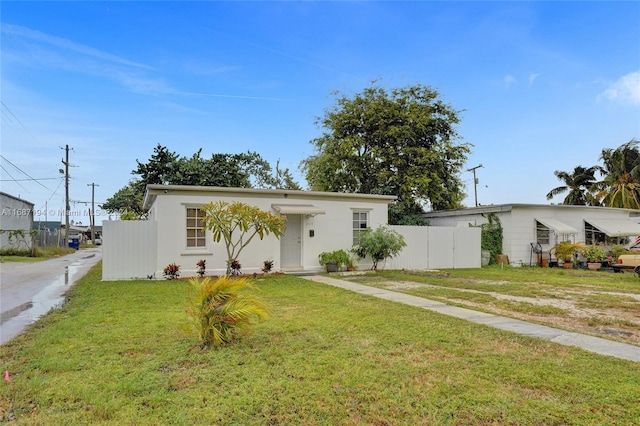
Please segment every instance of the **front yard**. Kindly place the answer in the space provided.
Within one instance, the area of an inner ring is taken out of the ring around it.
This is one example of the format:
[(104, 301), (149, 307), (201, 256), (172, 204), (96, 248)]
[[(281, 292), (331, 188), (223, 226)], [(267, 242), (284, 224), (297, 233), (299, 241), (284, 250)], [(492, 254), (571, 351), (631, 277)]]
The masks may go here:
[(340, 277), (347, 280), (390, 290), (402, 292), (452, 304), (569, 330), (633, 344), (640, 345), (640, 279), (633, 273), (617, 274), (590, 270), (528, 267), (516, 268), (501, 268), (497, 266), (474, 269), (420, 272), (384, 271), (373, 274)]
[[(416, 308), (380, 300), (290, 276), (270, 276), (257, 282), (261, 298), (271, 306), (271, 319), (255, 326), (250, 334), (236, 345), (216, 350), (200, 350), (185, 310), (189, 284), (183, 281), (101, 281), (99, 265), (71, 290), (67, 304), (44, 318), (23, 335), (2, 346), (2, 371), (8, 370), (11, 381), (0, 384), (0, 419), (18, 424), (192, 425), (197, 424), (253, 425), (417, 425), (552, 424), (556, 425), (635, 424), (640, 417), (640, 365), (493, 329)], [(555, 287), (577, 292), (610, 290), (616, 293), (637, 294), (631, 281), (590, 285), (579, 276), (562, 275), (516, 280), (516, 274), (505, 280), (490, 269), (474, 271), (450, 271), (426, 278), (419, 274), (401, 281), (436, 285), (442, 291), (456, 291), (455, 295), (475, 295), (460, 288), (526, 297), (536, 295), (545, 296)], [(426, 285), (409, 291), (433, 291)], [(384, 279), (391, 280), (394, 273), (383, 272)], [(454, 285), (451, 277), (461, 273)], [(621, 301), (611, 302), (618, 309)]]

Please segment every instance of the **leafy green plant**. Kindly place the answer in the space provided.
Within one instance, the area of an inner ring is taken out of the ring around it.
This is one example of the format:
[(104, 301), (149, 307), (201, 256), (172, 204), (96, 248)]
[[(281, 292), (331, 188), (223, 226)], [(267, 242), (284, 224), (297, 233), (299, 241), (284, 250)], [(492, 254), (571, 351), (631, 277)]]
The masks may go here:
[(589, 262), (600, 262), (606, 260), (606, 252), (604, 248), (598, 245), (593, 244), (585, 248), (582, 252)]
[(170, 280), (179, 278), (180, 272), (180, 266), (175, 263), (171, 263), (165, 267), (163, 273), (166, 279)]
[(488, 222), (481, 225), (481, 249), (490, 251), (490, 264), (495, 264), (495, 255), (502, 254), (503, 246), (503, 229), (500, 221), (498, 217), (494, 212), (487, 215)]
[(321, 266), (325, 266), (329, 263), (334, 263), (338, 265), (338, 268), (342, 268), (349, 264), (351, 261), (349, 254), (343, 249), (327, 252), (323, 252), (318, 255), (318, 260)]
[(569, 241), (563, 241), (553, 246), (552, 250), (555, 254), (556, 258), (565, 262), (571, 262), (573, 257), (582, 247), (582, 245), (578, 243), (573, 243)]
[(202, 279), (193, 278), (188, 281), (196, 291), (191, 297), (188, 312), (193, 319), (195, 327), (199, 335), (201, 347), (217, 347), (234, 343), (239, 337), (242, 332), (246, 332), (255, 318), (262, 319), (268, 319), (267, 307), (264, 303), (246, 292), (254, 288), (250, 280), (246, 278), (232, 278), (227, 275), (213, 280), (209, 277)]
[(374, 230), (368, 229), (360, 235), (359, 242), (353, 249), (353, 252), (357, 254), (360, 258), (364, 258), (368, 255), (373, 260), (372, 270), (376, 270), (380, 260), (395, 256), (407, 245), (403, 236), (386, 226), (382, 225)]
[(611, 249), (611, 253), (613, 257), (613, 259), (617, 260), (620, 255), (624, 254), (628, 254), (630, 252), (622, 245), (614, 245)]

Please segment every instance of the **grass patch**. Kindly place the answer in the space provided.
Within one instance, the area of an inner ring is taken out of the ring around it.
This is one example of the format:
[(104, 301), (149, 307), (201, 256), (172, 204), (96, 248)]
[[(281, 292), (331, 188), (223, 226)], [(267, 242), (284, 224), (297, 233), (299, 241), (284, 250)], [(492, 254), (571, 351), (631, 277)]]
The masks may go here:
[(232, 346), (216, 350), (200, 350), (186, 311), (189, 283), (182, 281), (127, 281), (101, 282), (99, 264), (73, 288), (64, 307), (51, 312), (24, 334), (2, 347), (2, 369), (9, 369), (11, 382), (0, 385), (0, 418), (19, 424), (112, 425), (203, 424), (256, 425), (557, 424), (633, 424), (640, 416), (640, 371), (636, 364), (485, 327), (435, 313), (338, 289), (291, 276), (270, 276), (257, 282), (261, 297), (270, 307), (270, 320), (255, 326), (250, 334)]
[(552, 306), (544, 305), (539, 305), (527, 302), (523, 302), (504, 300), (500, 300), (494, 304), (500, 308), (510, 311), (524, 313), (529, 315), (552, 316), (558, 316), (567, 315), (568, 311), (564, 309)]
[(75, 249), (53, 246), (48, 246), (46, 247), (36, 247), (35, 256), (30, 256), (30, 250), (22, 250), (18, 253), (14, 250), (4, 250), (0, 252), (0, 262), (28, 262), (39, 261), (62, 256), (75, 252)]
[[(363, 275), (341, 277), (346, 280), (441, 301), (449, 304), (517, 318), (564, 329), (634, 344), (640, 344), (640, 318), (637, 314), (640, 310), (640, 280), (629, 274), (618, 274), (599, 271), (577, 270), (565, 270), (558, 268), (521, 267), (495, 267), (433, 271), (380, 271)], [(621, 333), (613, 334), (603, 328), (602, 324), (592, 318), (596, 313), (607, 317), (605, 326), (619, 326), (624, 328)]]

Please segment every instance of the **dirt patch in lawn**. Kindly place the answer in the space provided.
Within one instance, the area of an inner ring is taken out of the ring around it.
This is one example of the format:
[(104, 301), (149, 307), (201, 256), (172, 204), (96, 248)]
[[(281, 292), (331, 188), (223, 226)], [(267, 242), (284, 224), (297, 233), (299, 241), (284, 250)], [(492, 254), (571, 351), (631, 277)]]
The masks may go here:
[[(447, 287), (408, 281), (382, 281), (375, 285), (390, 290), (411, 293), (415, 295), (474, 309), (560, 328), (633, 344), (640, 345), (640, 294), (585, 290), (577, 288), (557, 288), (544, 292), (545, 296), (525, 297), (489, 291)], [(486, 281), (491, 284), (508, 284), (508, 282)]]

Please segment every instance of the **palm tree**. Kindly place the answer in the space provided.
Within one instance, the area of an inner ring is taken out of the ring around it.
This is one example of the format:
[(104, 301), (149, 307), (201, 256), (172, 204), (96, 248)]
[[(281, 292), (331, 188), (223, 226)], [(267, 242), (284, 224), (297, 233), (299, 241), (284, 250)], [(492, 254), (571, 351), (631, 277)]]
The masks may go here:
[(595, 198), (605, 206), (621, 208), (640, 209), (640, 150), (638, 147), (640, 140), (636, 139), (632, 140), (622, 145), (616, 149), (603, 149), (600, 159), (603, 161), (603, 167), (597, 166), (599, 171), (604, 177), (602, 181), (596, 183), (591, 187), (595, 191)]
[(566, 205), (594, 205), (594, 199), (589, 189), (595, 182), (595, 173), (598, 169), (597, 166), (586, 168), (582, 166), (577, 166), (572, 173), (561, 171), (555, 171), (554, 173), (557, 178), (565, 183), (565, 185), (557, 187), (551, 190), (546, 196), (550, 201), (556, 195), (569, 191), (563, 202)]
[(248, 278), (233, 278), (227, 275), (214, 280), (208, 277), (203, 279), (193, 278), (189, 281), (195, 290), (190, 299), (190, 305), (187, 311), (194, 321), (195, 328), (199, 334), (201, 347), (216, 347), (234, 343), (239, 337), (241, 332), (246, 332), (254, 319), (264, 319), (268, 317), (267, 306), (249, 292), (255, 288)]

